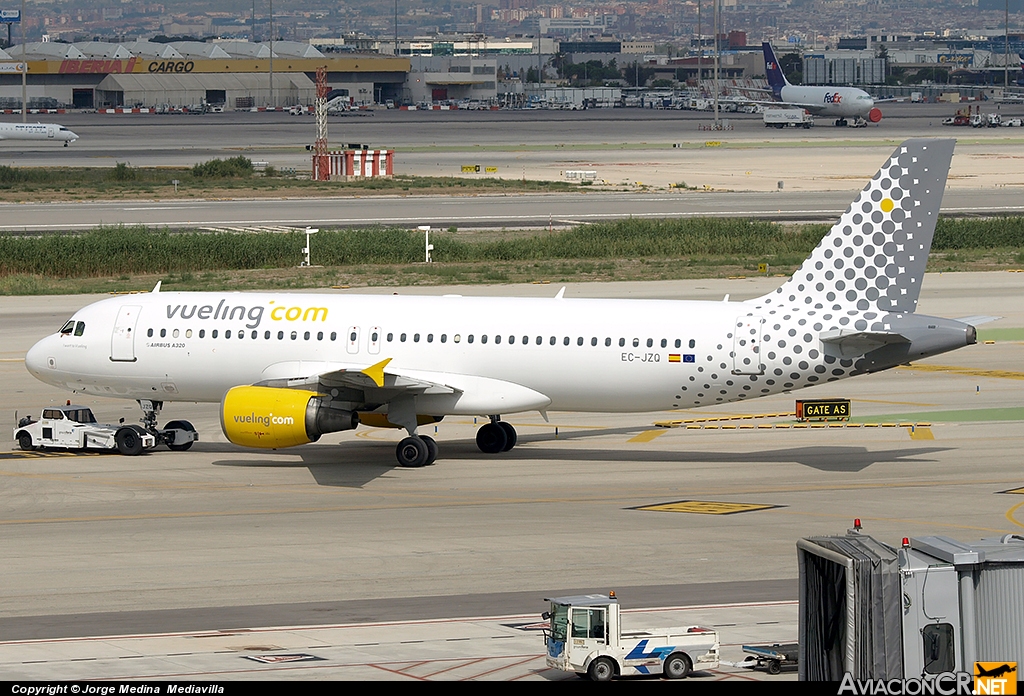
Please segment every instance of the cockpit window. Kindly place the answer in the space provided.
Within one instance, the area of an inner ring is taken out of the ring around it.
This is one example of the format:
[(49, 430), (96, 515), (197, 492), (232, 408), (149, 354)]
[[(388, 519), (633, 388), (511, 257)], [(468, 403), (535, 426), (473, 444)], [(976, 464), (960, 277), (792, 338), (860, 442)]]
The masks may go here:
[(70, 335), (74, 329), (75, 325), (75, 321), (68, 321), (63, 327), (60, 331), (60, 335)]
[(79, 337), (83, 335), (85, 328), (85, 322), (79, 321), (76, 325), (75, 331), (74, 332), (74, 336)]
[(44, 409), (42, 416), (45, 419), (60, 420), (64, 417), (62, 412), (58, 409)]

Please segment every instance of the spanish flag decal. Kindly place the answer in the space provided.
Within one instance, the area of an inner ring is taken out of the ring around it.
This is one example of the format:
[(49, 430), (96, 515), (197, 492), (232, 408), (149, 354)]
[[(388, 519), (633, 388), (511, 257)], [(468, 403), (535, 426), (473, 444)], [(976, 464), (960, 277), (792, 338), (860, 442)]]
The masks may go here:
[(668, 359), (669, 363), (676, 363), (681, 362), (681, 355), (679, 354), (669, 354)]

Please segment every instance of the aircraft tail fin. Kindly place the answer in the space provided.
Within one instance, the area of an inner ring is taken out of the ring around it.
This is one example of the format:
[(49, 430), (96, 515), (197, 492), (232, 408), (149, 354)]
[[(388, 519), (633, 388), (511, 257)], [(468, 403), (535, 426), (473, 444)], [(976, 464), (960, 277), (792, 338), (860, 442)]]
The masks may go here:
[(776, 97), (781, 99), (781, 92), (782, 88), (789, 85), (788, 81), (782, 71), (773, 49), (769, 42), (763, 42), (762, 46), (764, 55), (766, 75), (768, 82)]
[(749, 302), (762, 307), (821, 309), (852, 314), (869, 310), (884, 313), (913, 313), (916, 308), (955, 143), (953, 139), (912, 139), (904, 142), (896, 149), (792, 277), (774, 292)]

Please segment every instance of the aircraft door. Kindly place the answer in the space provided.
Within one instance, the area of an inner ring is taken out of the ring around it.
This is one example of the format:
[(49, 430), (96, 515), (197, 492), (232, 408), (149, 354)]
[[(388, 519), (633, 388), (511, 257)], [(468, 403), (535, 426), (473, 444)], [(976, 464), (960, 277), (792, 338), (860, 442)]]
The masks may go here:
[(50, 124), (47, 128), (47, 137), (51, 139), (55, 137), (55, 127), (51, 125)]
[(141, 310), (141, 306), (122, 306), (119, 311), (114, 326), (111, 345), (110, 361), (119, 361), (134, 362), (136, 358), (134, 348), (135, 332), (136, 326)]
[(743, 374), (754, 375), (763, 374), (764, 368), (760, 353), (761, 335), (764, 319), (759, 316), (740, 316), (734, 321), (733, 340), (733, 374)]
[(380, 349), (381, 329), (378, 325), (373, 327), (371, 327), (368, 339), (368, 350), (370, 354), (379, 354)]
[(352, 326), (348, 328), (347, 343), (347, 351), (351, 354), (356, 354), (359, 350), (359, 339), (360, 329), (356, 326)]

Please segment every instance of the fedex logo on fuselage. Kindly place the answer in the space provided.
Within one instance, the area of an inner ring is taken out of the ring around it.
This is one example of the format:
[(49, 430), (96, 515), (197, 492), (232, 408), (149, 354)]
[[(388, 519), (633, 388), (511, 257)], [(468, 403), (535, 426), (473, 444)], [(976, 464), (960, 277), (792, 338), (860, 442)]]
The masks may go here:
[(831, 93), (826, 92), (824, 96), (824, 103), (831, 104), (840, 104), (842, 101), (842, 96), (839, 92)]

